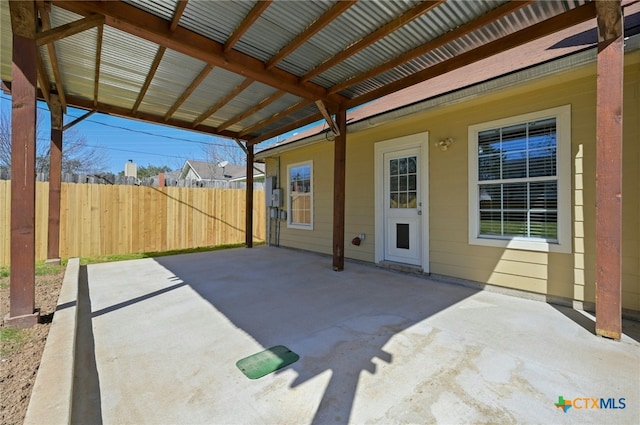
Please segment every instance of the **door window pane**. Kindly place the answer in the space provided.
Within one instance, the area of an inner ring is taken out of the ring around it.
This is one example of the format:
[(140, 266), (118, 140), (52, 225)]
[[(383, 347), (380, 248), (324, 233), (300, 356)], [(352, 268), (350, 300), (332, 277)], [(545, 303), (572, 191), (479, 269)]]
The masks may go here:
[(417, 182), (417, 155), (405, 157), (389, 160), (389, 178), (388, 182), (389, 192), (389, 208), (417, 208), (417, 195), (418, 191)]

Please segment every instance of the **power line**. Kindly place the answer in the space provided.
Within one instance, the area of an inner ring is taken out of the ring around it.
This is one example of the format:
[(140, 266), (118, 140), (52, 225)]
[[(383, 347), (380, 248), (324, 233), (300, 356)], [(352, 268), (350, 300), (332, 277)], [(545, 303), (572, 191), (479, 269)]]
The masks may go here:
[(163, 154), (147, 152), (132, 150), (117, 148), (101, 146), (86, 144), (85, 146), (101, 149), (120, 151), (124, 152), (158, 156), (165, 157), (183, 159), (192, 159), (194, 158), (184, 156), (174, 155)]
[[(193, 140), (177, 137), (164, 135), (146, 131), (142, 130), (137, 130), (125, 127), (112, 124), (105, 123), (98, 121), (90, 119), (86, 119), (85, 121), (104, 126), (117, 129), (131, 132), (141, 134), (183, 142), (199, 144), (209, 146), (229, 147), (239, 149), (241, 148), (234, 143), (222, 144), (224, 143), (212, 143), (200, 141)], [(50, 109), (39, 106), (37, 108), (43, 111), (49, 112)], [(74, 118), (79, 118), (79, 116), (75, 116), (70, 114), (67, 114), (68, 117)], [(1, 97), (6, 100), (10, 100), (10, 98), (5, 96)]]

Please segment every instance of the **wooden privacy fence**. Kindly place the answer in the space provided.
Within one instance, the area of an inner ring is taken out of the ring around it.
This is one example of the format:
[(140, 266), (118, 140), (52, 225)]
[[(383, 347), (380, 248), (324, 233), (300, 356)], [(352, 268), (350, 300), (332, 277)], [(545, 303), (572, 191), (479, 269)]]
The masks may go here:
[[(62, 258), (161, 251), (191, 248), (224, 244), (243, 243), (245, 239), (245, 189), (186, 188), (182, 187), (156, 187), (63, 183), (61, 195), (60, 252)], [(47, 253), (48, 199), (49, 183), (39, 181), (36, 185), (36, 260), (45, 260)], [(8, 265), (10, 261), (10, 181), (0, 181), (0, 265)], [(265, 207), (263, 190), (254, 190), (253, 237), (258, 240), (265, 240)]]

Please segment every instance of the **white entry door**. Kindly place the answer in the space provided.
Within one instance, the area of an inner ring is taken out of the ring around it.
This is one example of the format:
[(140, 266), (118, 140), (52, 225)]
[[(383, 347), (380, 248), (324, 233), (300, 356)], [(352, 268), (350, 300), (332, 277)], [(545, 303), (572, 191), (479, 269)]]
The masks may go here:
[(421, 182), (421, 149), (417, 147), (384, 153), (383, 194), (384, 249), (384, 260), (416, 265), (422, 265), (422, 222), (423, 206)]

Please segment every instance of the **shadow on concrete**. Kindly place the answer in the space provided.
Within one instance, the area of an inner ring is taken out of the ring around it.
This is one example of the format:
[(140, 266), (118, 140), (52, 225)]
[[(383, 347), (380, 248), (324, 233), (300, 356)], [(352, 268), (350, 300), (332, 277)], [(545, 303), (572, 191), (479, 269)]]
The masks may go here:
[(78, 320), (76, 338), (73, 391), (71, 414), (71, 423), (78, 424), (102, 424), (102, 414), (100, 384), (95, 355), (95, 348), (91, 312), (91, 300), (89, 291), (87, 267), (81, 265), (79, 275), (77, 309)]
[(640, 322), (635, 321), (631, 320), (623, 320), (622, 324), (622, 328), (623, 334), (636, 341), (640, 343)]
[(91, 319), (114, 311), (137, 303), (154, 297), (174, 290), (186, 285), (186, 283), (182, 282), (171, 286), (131, 299), (91, 313)]
[[(548, 303), (550, 305), (559, 312), (574, 322), (579, 325), (589, 333), (596, 336), (596, 325), (593, 315), (584, 313), (569, 307)], [(622, 319), (622, 333), (628, 337), (640, 343), (640, 322), (635, 322), (637, 321)]]
[(595, 321), (581, 312), (570, 307), (562, 306), (551, 303), (547, 303), (552, 307), (559, 312), (571, 320), (575, 323), (579, 325), (589, 333), (595, 336)]
[[(344, 272), (333, 272), (329, 257), (277, 248), (246, 250), (241, 261), (236, 261), (239, 257), (230, 251), (189, 255), (188, 261), (182, 256), (155, 258), (157, 262), (184, 281), (204, 299), (265, 348), (283, 344), (301, 356), (299, 361), (280, 371), (293, 369), (298, 375), (291, 387), (296, 387), (329, 370), (331, 377), (313, 418), (313, 424), (335, 423), (348, 424), (362, 371), (376, 374), (376, 363), (394, 363), (394, 356), (382, 348), (393, 336), (476, 293), (474, 289), (436, 283), (422, 278), (376, 268), (371, 265), (347, 263)], [(238, 352), (237, 360), (253, 354)]]

